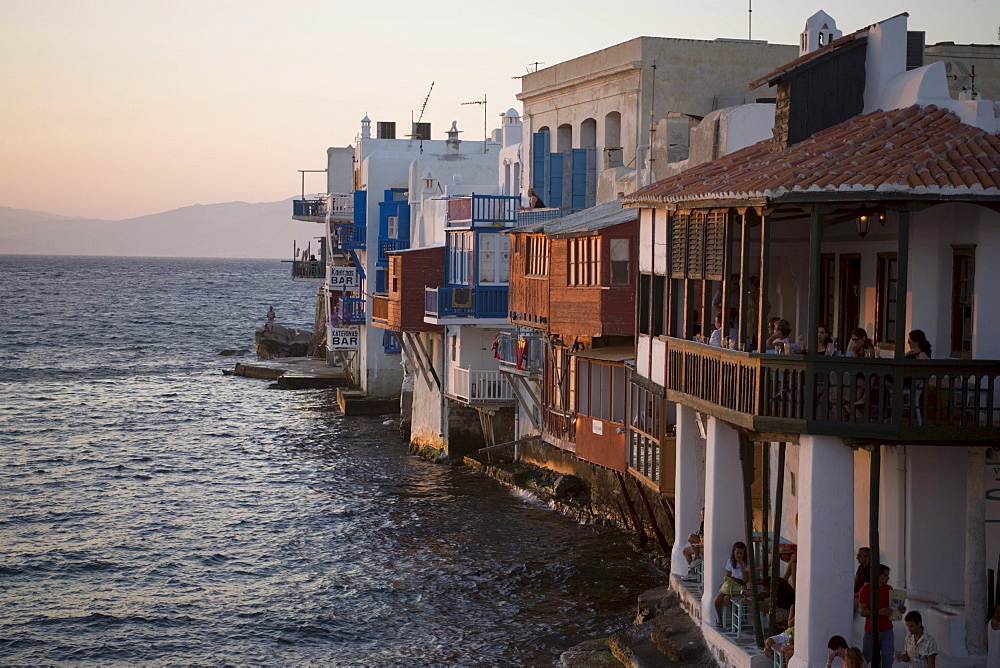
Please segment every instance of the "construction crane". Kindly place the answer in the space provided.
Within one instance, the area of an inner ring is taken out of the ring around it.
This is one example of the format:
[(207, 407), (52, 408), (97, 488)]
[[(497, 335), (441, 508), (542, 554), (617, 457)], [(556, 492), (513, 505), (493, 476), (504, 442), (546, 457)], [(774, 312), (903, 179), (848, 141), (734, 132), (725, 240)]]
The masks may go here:
[(487, 126), (488, 128), (487, 113), (487, 97), (485, 93), (483, 99), (474, 101), (461, 103), (462, 106), (471, 105), (483, 105), (484, 115), (484, 142), (483, 151), (484, 153), (488, 152), (487, 139), (488, 141), (488, 133)]

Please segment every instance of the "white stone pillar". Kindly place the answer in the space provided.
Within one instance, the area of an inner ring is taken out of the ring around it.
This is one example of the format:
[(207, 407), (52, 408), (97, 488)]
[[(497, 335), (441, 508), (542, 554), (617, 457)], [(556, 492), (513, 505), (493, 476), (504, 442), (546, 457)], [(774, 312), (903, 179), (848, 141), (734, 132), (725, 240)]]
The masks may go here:
[(789, 666), (824, 666), (828, 655), (827, 642), (832, 635), (849, 636), (853, 621), (854, 535), (854, 515), (853, 450), (836, 437), (802, 435), (800, 441), (799, 484), (803, 492), (799, 497), (799, 511), (795, 637), (795, 655)]
[(988, 618), (984, 611), (987, 603), (986, 591), (985, 526), (985, 450), (981, 448), (970, 448), (968, 453), (966, 499), (965, 601), (966, 625), (966, 647), (970, 655), (984, 654), (986, 650), (982, 642), (983, 634)]
[(704, 594), (702, 598), (702, 616), (706, 623), (714, 625), (715, 617), (714, 600), (725, 575), (725, 566), (735, 542), (745, 540), (742, 476), (738, 433), (717, 418), (708, 418), (706, 453), (705, 498), (705, 533)]
[(671, 569), (674, 574), (684, 576), (689, 571), (683, 553), (684, 548), (688, 546), (687, 536), (697, 531), (701, 520), (700, 511), (704, 504), (704, 491), (705, 471), (703, 466), (704, 454), (695, 411), (689, 407), (678, 405), (676, 432), (675, 515), (675, 540), (671, 558)]

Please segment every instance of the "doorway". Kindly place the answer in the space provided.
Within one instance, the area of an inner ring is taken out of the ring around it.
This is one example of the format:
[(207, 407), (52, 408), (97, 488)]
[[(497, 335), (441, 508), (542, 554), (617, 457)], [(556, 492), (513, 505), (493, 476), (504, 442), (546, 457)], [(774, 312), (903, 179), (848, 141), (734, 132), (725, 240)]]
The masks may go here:
[(840, 306), (838, 315), (837, 336), (840, 345), (846, 345), (852, 331), (859, 326), (860, 310), (860, 294), (861, 260), (860, 254), (841, 254), (840, 259), (840, 280), (839, 284)]

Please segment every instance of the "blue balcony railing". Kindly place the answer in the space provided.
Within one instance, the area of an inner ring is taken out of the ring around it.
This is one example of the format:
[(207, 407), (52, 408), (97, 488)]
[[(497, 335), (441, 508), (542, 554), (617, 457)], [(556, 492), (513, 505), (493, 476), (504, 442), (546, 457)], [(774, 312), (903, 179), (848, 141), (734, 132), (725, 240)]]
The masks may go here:
[(399, 250), (404, 250), (409, 247), (407, 240), (395, 239), (380, 238), (378, 242), (379, 248), (379, 254), (378, 261), (385, 264), (388, 263), (387, 253)]
[(508, 286), (480, 286), (472, 288), (441, 286), (443, 287), (426, 287), (425, 292), (425, 315), (433, 318), (456, 317), (506, 319), (508, 304)]
[(402, 351), (402, 344), (395, 332), (387, 330), (383, 335), (383, 349), (386, 354), (400, 354)]
[(543, 352), (542, 348), (541, 333), (535, 330), (523, 329), (518, 332), (499, 332), (495, 344), (495, 356), (500, 359), (499, 368), (503, 371), (525, 375), (536, 375), (541, 373)]
[(473, 195), (461, 197), (455, 197), (448, 200), (447, 214), (448, 226), (454, 226), (483, 225), (501, 227), (513, 227), (517, 221), (517, 211), (520, 204), (520, 197), (514, 196)]
[(334, 229), (337, 240), (337, 244), (340, 248), (349, 249), (364, 249), (366, 245), (366, 238), (367, 236), (366, 227), (353, 225), (337, 225)]
[(539, 209), (525, 209), (517, 211), (517, 219), (516, 226), (520, 226), (537, 223), (560, 218), (569, 213), (571, 211), (558, 208), (541, 208)]
[(365, 307), (366, 299), (363, 297), (348, 297), (341, 300), (340, 310), (341, 314), (341, 323), (347, 325), (358, 325), (365, 324)]

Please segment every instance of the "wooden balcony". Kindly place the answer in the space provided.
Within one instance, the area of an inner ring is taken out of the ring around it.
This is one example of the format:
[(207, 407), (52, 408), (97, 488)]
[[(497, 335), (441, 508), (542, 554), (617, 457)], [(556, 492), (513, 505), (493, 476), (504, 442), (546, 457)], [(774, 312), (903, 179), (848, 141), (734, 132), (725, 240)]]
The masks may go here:
[(744, 353), (671, 338), (667, 339), (666, 398), (752, 431), (770, 433), (828, 435), (861, 441), (940, 444), (997, 442), (1000, 423), (1000, 361), (926, 360), (903, 360)]
[(508, 287), (503, 286), (455, 287), (451, 286), (425, 287), (425, 317), (436, 319), (457, 318), (506, 320), (508, 313)]
[(374, 294), (372, 297), (372, 320), (373, 324), (388, 324), (389, 318), (389, 307), (390, 299), (388, 295), (384, 294)]
[(453, 366), (450, 371), (448, 390), (448, 396), (468, 404), (509, 405), (513, 405), (516, 401), (512, 388), (500, 371), (472, 370)]

